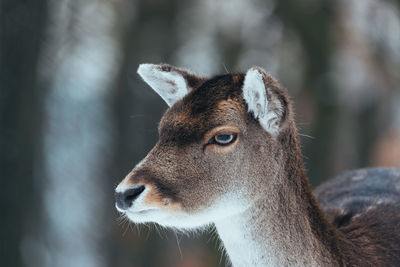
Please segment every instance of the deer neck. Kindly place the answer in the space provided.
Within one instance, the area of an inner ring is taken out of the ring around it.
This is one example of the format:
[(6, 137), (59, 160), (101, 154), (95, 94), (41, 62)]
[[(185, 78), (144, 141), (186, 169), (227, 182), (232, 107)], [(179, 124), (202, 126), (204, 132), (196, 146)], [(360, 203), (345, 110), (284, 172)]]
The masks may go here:
[[(299, 145), (294, 131), (294, 138), (290, 135), (286, 145), (291, 149), (286, 159), (279, 178), (273, 180), (285, 182), (275, 185), (273, 190), (265, 189), (264, 197), (259, 198), (245, 211), (215, 223), (218, 232), (226, 250), (234, 266), (332, 266), (336, 265), (333, 251), (339, 251), (336, 247), (336, 232), (325, 218), (314, 197), (303, 167)], [(271, 180), (271, 177), (265, 177), (264, 181)]]

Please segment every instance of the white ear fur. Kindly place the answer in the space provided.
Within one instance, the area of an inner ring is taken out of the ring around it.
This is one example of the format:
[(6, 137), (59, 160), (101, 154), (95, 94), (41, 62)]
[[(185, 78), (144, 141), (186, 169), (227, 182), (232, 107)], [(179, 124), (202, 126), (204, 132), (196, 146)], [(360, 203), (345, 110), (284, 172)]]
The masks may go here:
[[(243, 88), (243, 97), (248, 107), (248, 111), (252, 113), (259, 122), (262, 127), (273, 136), (277, 136), (279, 132), (279, 122), (280, 116), (276, 109), (272, 107), (273, 105), (279, 109), (280, 111), (281, 107), (279, 100), (273, 97), (272, 92), (268, 92), (269, 88), (266, 88), (265, 83), (263, 78), (263, 74), (261, 69), (257, 67), (251, 67), (246, 74), (244, 81)], [(270, 96), (268, 100), (268, 95)]]
[(154, 91), (156, 91), (167, 104), (171, 106), (177, 101), (184, 97), (190, 90), (186, 83), (185, 79), (181, 73), (177, 72), (172, 69), (163, 69), (162, 66), (154, 64), (141, 64), (138, 69), (137, 72), (143, 79), (146, 83), (150, 85)]

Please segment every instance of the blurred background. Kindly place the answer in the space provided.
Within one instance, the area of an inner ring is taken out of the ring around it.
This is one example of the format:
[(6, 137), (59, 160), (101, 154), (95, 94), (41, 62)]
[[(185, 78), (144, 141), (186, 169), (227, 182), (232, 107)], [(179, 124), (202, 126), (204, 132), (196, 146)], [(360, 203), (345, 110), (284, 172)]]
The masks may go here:
[(0, 266), (86, 267), (217, 266), (228, 265), (218, 249), (219, 245), (212, 228), (209, 233), (186, 237), (155, 226), (136, 226), (120, 220), (114, 206), (114, 187), (152, 147), (158, 138), (156, 126), (167, 106), (136, 74), (137, 64), (164, 62), (191, 69), (201, 75), (245, 71), (253, 65), (259, 65), (277, 78), (287, 88), (295, 103), (306, 167), (313, 187), (346, 169), (374, 166), (400, 166), (400, 0), (230, 0), (145, 0), (0, 0), (0, 173), (1, 179)]

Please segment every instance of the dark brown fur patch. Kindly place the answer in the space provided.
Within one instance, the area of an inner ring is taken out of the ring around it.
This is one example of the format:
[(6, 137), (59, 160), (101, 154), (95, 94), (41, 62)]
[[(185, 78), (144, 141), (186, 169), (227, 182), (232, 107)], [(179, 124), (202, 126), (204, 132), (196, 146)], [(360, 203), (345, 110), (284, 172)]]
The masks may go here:
[[(182, 146), (191, 142), (199, 142), (206, 131), (218, 126), (218, 121), (212, 120), (211, 119), (220, 102), (225, 101), (237, 102), (241, 100), (242, 106), (244, 106), (241, 99), (241, 81), (235, 85), (232, 82), (232, 75), (218, 76), (203, 83), (199, 88), (195, 89), (169, 109), (164, 116), (159, 127), (160, 136), (175, 142)], [(243, 75), (236, 75), (238, 80), (243, 80)]]
[(239, 74), (234, 74), (232, 78), (234, 86), (235, 86), (241, 82), (242, 76)]

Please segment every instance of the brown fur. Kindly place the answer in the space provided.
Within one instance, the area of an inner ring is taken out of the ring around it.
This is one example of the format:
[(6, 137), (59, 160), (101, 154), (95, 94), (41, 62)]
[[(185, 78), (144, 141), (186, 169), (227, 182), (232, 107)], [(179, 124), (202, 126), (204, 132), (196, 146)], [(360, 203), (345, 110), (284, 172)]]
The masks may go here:
[[(242, 96), (244, 74), (229, 74), (217, 76), (210, 79), (198, 78), (182, 70), (188, 84), (193, 90), (167, 110), (159, 125), (160, 139), (139, 167), (135, 168), (127, 179), (127, 183), (134, 185), (150, 185), (146, 201), (163, 209), (179, 210), (192, 215), (215, 205), (217, 200), (233, 191), (238, 191), (243, 198), (254, 202), (248, 210), (243, 212), (252, 227), (255, 241), (260, 240), (259, 245), (265, 240), (266, 249), (272, 245), (280, 248), (283, 255), (282, 261), (294, 265), (305, 265), (316, 264), (330, 266), (394, 266), (400, 264), (400, 210), (398, 205), (387, 203), (352, 214), (350, 207), (343, 214), (338, 206), (324, 205), (324, 212), (318, 203), (309, 184), (304, 168), (298, 135), (289, 98), (286, 92), (274, 78), (262, 72), (269, 100), (273, 97), (279, 100), (282, 107), (279, 125), (279, 136), (273, 137), (260, 127), (259, 123), (247, 110), (247, 106)], [(219, 129), (230, 125), (238, 129), (238, 140), (228, 148), (218, 147), (206, 143)], [(323, 202), (331, 193), (322, 192), (318, 200)], [(161, 65), (166, 72), (173, 67), (176, 72), (181, 70), (168, 65)], [(396, 179), (400, 182), (400, 174)]]

